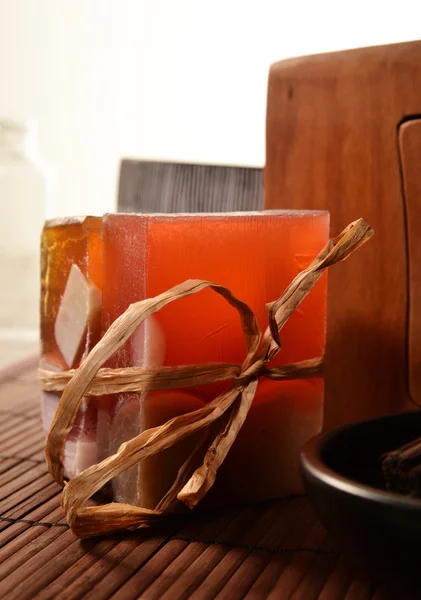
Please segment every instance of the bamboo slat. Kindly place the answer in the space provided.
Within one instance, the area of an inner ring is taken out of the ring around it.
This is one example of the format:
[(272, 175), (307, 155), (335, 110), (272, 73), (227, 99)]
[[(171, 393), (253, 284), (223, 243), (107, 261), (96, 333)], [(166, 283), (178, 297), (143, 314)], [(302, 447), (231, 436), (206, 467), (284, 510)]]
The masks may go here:
[(292, 598), (296, 600), (328, 600), (412, 597), (396, 578), (389, 584), (386, 576), (379, 578), (361, 571), (347, 556), (339, 553), (316, 518), (305, 497), (268, 502), (253, 506), (231, 507), (212, 512), (180, 517), (149, 530), (119, 533), (112, 536), (81, 541), (75, 538), (68, 527), (60, 504), (61, 490), (48, 474), (43, 455), (44, 437), (41, 427), (35, 361), (29, 360), (0, 373), (0, 479), (0, 598), (8, 600), (42, 599), (133, 600), (139, 598), (163, 600), (191, 599), (254, 600)]

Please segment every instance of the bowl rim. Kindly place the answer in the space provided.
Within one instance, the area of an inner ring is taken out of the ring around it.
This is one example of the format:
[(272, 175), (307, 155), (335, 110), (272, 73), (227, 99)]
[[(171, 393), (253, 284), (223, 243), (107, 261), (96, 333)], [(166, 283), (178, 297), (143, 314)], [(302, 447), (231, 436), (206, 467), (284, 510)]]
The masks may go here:
[(347, 431), (363, 426), (368, 426), (372, 423), (382, 421), (391, 420), (397, 417), (402, 417), (413, 411), (395, 413), (340, 426), (328, 432), (322, 432), (307, 442), (301, 452), (300, 461), (302, 470), (314, 479), (318, 480), (324, 485), (338, 490), (352, 496), (357, 497), (369, 502), (380, 503), (389, 507), (393, 505), (396, 509), (403, 509), (414, 511), (421, 511), (421, 499), (407, 496), (390, 491), (382, 490), (370, 485), (358, 482), (339, 473), (326, 465), (321, 456), (323, 451), (327, 444)]

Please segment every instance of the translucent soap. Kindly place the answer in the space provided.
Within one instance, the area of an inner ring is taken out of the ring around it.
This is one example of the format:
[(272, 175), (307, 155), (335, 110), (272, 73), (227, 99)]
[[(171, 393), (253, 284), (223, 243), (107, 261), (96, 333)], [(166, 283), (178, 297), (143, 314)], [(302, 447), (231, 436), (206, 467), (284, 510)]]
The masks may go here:
[[(99, 339), (101, 332), (102, 284), (102, 219), (93, 217), (54, 220), (47, 222), (43, 230), (41, 246), (41, 368), (57, 371), (61, 371), (77, 367)], [(85, 400), (82, 404), (73, 427), (66, 441), (64, 457), (65, 474), (69, 479), (97, 461), (97, 409), (95, 400)], [(42, 413), (44, 430), (48, 432), (61, 394), (43, 392), (42, 400)]]
[[(325, 245), (329, 236), (329, 216), (327, 212), (307, 211), (268, 211), (260, 213), (153, 215), (116, 214), (105, 215), (103, 222), (103, 290), (102, 323), (103, 331), (135, 301), (154, 296), (187, 279), (206, 279), (226, 286), (253, 309), (263, 331), (267, 325), (266, 304), (278, 298), (296, 275), (309, 264)], [(218, 476), (209, 498), (218, 502), (251, 501), (283, 496), (301, 491), (298, 462), (299, 453), (304, 443), (321, 430), (323, 407), (323, 379), (317, 378), (311, 380), (285, 382), (261, 381), (249, 415)], [(170, 304), (150, 318), (112, 359), (108, 366), (169, 366), (214, 362), (241, 363), (247, 354), (237, 312), (211, 290)], [(103, 458), (116, 451), (120, 444), (150, 426), (162, 424), (173, 416), (199, 408), (228, 386), (230, 382), (183, 390), (137, 394), (122, 394), (100, 399), (98, 405), (98, 457)], [(281, 331), (282, 349), (273, 361), (274, 365), (286, 364), (323, 355), (325, 345), (327, 280), (325, 274)], [(114, 499), (153, 508), (168, 489), (195, 440), (187, 440), (178, 446), (167, 450), (112, 480)]]

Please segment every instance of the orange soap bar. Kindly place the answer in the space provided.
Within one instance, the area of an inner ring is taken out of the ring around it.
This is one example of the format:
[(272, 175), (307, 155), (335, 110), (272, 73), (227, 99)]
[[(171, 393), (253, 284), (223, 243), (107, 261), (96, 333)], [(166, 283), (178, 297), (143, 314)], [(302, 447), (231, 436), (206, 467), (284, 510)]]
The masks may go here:
[[(49, 370), (60, 371), (76, 367), (98, 341), (101, 333), (102, 247), (102, 219), (94, 217), (59, 219), (47, 222), (43, 231), (41, 243), (41, 367)], [(69, 479), (97, 461), (97, 442), (96, 438), (97, 420), (96, 400), (83, 402), (73, 427), (66, 441), (64, 457), (65, 474)], [(42, 397), (42, 411), (44, 430), (48, 433), (61, 394), (44, 393)]]
[[(155, 215), (111, 214), (103, 218), (103, 272), (104, 276), (102, 318), (103, 331), (134, 302), (156, 295), (188, 279), (205, 279), (224, 285), (254, 310), (263, 331), (267, 326), (266, 303), (278, 298), (296, 275), (309, 264), (325, 245), (329, 236), (329, 214), (321, 211), (268, 211), (259, 213)], [(323, 379), (307, 381), (277, 382), (261, 381), (247, 420), (227, 459), (212, 493), (223, 501), (246, 501), (277, 497), (300, 491), (298, 457), (301, 446), (322, 428)], [(210, 289), (199, 294), (168, 305), (147, 320), (109, 363), (113, 367), (175, 365), (215, 362), (242, 363), (246, 353), (244, 340), (237, 312)], [(224, 384), (157, 394), (126, 394), (100, 399), (98, 407), (98, 448), (101, 459), (115, 451), (121, 443), (151, 425), (163, 423), (174, 415), (198, 408), (222, 391)], [(327, 279), (324, 275), (281, 331), (282, 349), (272, 363), (278, 365), (318, 357), (324, 353), (325, 344)], [(173, 461), (154, 458), (116, 478), (112, 483), (116, 499), (153, 508), (170, 485), (164, 465), (171, 461), (171, 471), (176, 472), (188, 450), (187, 448), (166, 451)]]
[(246, 420), (233, 446), (227, 456), (218, 473), (217, 483), (204, 501), (208, 504), (220, 504), (227, 501), (231, 503), (252, 502), (281, 497), (302, 492), (299, 458), (303, 445), (321, 429), (323, 417), (323, 386), (319, 379), (277, 382), (266, 380), (260, 380), (253, 403)]

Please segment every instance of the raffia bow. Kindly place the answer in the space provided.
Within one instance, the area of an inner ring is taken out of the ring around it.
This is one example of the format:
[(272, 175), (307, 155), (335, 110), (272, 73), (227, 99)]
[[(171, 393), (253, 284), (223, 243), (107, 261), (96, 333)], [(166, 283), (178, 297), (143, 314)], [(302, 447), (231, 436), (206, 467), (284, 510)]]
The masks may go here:
[[(193, 509), (213, 485), (218, 469), (224, 460), (246, 418), (254, 397), (259, 377), (281, 380), (313, 377), (321, 374), (323, 362), (322, 357), (268, 369), (267, 364), (280, 350), (279, 332), (293, 312), (309, 293), (326, 268), (345, 259), (368, 240), (374, 232), (362, 218), (348, 226), (337, 238), (331, 239), (307, 269), (298, 274), (279, 299), (267, 305), (269, 326), (263, 335), (260, 330), (254, 313), (246, 304), (235, 297), (226, 287), (202, 280), (189, 280), (155, 297), (132, 304), (110, 327), (78, 369), (58, 373), (40, 370), (41, 387), (46, 391), (63, 392), (46, 443), (46, 456), (49, 470), (55, 480), (64, 488), (62, 503), (72, 530), (78, 537), (85, 538), (124, 528), (149, 524), (172, 513), (181, 502)], [(247, 355), (242, 365), (214, 363), (173, 367), (109, 369), (101, 367), (128, 339), (146, 318), (169, 303), (199, 292), (207, 287), (221, 295), (238, 311), (246, 341)], [(211, 383), (233, 379), (232, 387), (198, 410), (174, 418), (160, 426), (146, 430), (120, 446), (117, 453), (90, 467), (68, 482), (64, 480), (63, 454), (66, 438), (72, 427), (82, 400), (86, 396), (174, 389)], [(200, 431), (201, 435), (199, 442), (179, 471), (174, 484), (153, 510), (115, 502), (99, 506), (86, 506), (89, 499), (114, 477), (136, 465), (145, 459)]]

